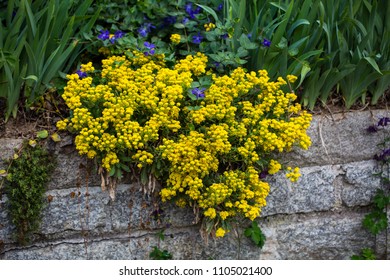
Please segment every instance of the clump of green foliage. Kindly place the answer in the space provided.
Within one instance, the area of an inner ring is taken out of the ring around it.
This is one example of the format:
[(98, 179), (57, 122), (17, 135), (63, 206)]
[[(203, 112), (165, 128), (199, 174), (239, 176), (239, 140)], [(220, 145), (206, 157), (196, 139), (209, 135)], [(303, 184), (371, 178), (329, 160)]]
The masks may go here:
[(376, 258), (375, 254), (373, 250), (369, 248), (363, 248), (360, 255), (354, 255), (350, 258), (353, 260), (376, 260)]
[(39, 227), (41, 215), (45, 203), (44, 196), (46, 184), (54, 167), (54, 161), (52, 156), (42, 147), (34, 141), (32, 146), (27, 142), (23, 144), (22, 148), (15, 154), (13, 159), (10, 163), (6, 180), (6, 186), (5, 188), (8, 200), (8, 208), (11, 221), (15, 227), (18, 244), (24, 245), (28, 242), (31, 236)]

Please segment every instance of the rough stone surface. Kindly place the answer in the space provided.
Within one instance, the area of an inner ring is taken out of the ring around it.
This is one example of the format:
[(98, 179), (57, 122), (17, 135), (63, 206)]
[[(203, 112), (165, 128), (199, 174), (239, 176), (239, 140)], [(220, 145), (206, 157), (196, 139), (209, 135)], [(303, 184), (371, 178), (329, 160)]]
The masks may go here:
[(3, 161), (12, 158), (13, 154), (15, 153), (15, 149), (19, 149), (21, 146), (24, 140), (20, 139), (0, 138), (0, 169), (6, 169), (5, 162)]
[(352, 163), (342, 166), (345, 171), (345, 182), (344, 186), (342, 190), (342, 200), (346, 205), (350, 207), (355, 206), (364, 206), (370, 204), (375, 194), (378, 189), (382, 188), (381, 179), (377, 176), (373, 176), (373, 174), (378, 174), (378, 169), (376, 161), (363, 161), (365, 162)]
[(292, 184), (283, 174), (278, 174), (270, 179), (269, 180), (271, 188), (270, 194), (267, 198), (267, 205), (263, 210), (261, 215), (266, 216), (276, 214), (288, 214), (321, 211), (326, 211), (331, 209), (336, 205), (337, 201), (336, 192), (333, 183), (336, 177), (340, 172), (337, 167), (327, 166), (304, 167), (300, 170), (302, 175), (298, 181)]
[[(124, 181), (117, 187), (116, 201), (111, 201), (107, 193), (101, 191), (99, 177), (91, 164), (78, 156), (72, 144), (72, 138), (66, 139), (50, 148), (57, 156), (58, 166), (52, 175), (46, 195), (47, 205), (43, 213), (40, 232), (36, 233), (31, 244), (25, 247), (18, 246), (13, 240), (13, 227), (7, 214), (7, 197), (3, 194), (0, 201), (0, 259), (147, 259), (154, 246), (167, 250), (173, 254), (174, 259), (348, 259), (365, 247), (375, 248), (382, 258), (390, 256), (390, 241), (383, 232), (375, 238), (362, 227), (362, 220), (370, 209), (369, 205), (378, 188), (383, 188), (382, 180), (372, 175), (379, 170), (372, 156), (378, 152), (377, 144), (384, 138), (377, 134), (367, 134), (366, 128), (377, 122), (379, 117), (387, 116), (387, 111), (379, 110), (314, 117), (309, 131), (313, 144), (309, 151), (295, 151), (281, 159), (289, 165), (301, 167), (301, 177), (294, 185), (286, 179), (283, 173), (268, 177), (271, 188), (266, 207), (262, 210), (262, 217), (257, 220), (267, 238), (265, 246), (261, 251), (242, 235), (239, 239), (234, 228), (224, 239), (210, 239), (207, 244), (201, 237), (199, 224), (194, 224), (195, 216), (191, 209), (179, 209), (171, 203), (161, 203), (157, 196), (142, 194), (140, 185)], [(13, 155), (13, 149), (22, 143), (21, 139), (0, 139), (0, 169), (4, 159)], [(162, 232), (165, 236), (164, 242), (157, 237)]]
[(339, 164), (351, 162), (357, 162), (371, 159), (378, 151), (377, 145), (383, 141), (383, 137), (379, 137), (378, 134), (369, 134), (366, 130), (369, 126), (377, 123), (379, 118), (385, 116), (389, 116), (388, 112), (384, 110), (378, 110), (374, 111), (367, 111), (318, 116), (314, 117), (310, 127), (308, 133), (312, 141), (312, 146), (306, 151), (298, 149), (286, 155), (285, 160), (296, 164), (300, 166), (311, 166), (309, 165), (319, 166), (333, 164)]
[(261, 221), (260, 224), (267, 237), (267, 241), (260, 257), (262, 259), (348, 259), (354, 254), (359, 254), (363, 247), (373, 247), (375, 244), (375, 238), (362, 228), (361, 223), (365, 213), (347, 211), (343, 213), (330, 212), (296, 216), (284, 216), (276, 217), (267, 221)]

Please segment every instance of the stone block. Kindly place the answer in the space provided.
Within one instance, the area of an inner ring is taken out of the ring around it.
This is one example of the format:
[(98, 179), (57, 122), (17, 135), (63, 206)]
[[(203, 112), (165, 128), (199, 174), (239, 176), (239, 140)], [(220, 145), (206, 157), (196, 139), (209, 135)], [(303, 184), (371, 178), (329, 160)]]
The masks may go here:
[(387, 110), (376, 110), (374, 111), (368, 111), (345, 113), (330, 115), (324, 115), (314, 116), (311, 125), (308, 130), (308, 134), (311, 138), (312, 142), (312, 146), (307, 151), (300, 149), (296, 149), (292, 152), (282, 157), (285, 161), (290, 161), (300, 166), (305, 166), (337, 164), (368, 160), (372, 159), (377, 152), (377, 145), (384, 139), (378, 134), (369, 134), (366, 130), (369, 126), (377, 123), (379, 118), (384, 116), (388, 116)]
[(338, 166), (316, 166), (314, 167), (307, 167), (301, 168), (301, 176), (296, 183), (291, 183), (282, 172), (270, 177), (267, 181), (270, 183), (271, 189), (270, 193), (267, 198), (267, 205), (262, 212), (262, 216), (266, 216), (278, 214), (288, 214), (331, 210), (338, 202), (334, 182), (336, 178), (340, 173)]
[(380, 177), (373, 175), (379, 172), (378, 167), (376, 161), (370, 160), (372, 161), (366, 161), (346, 164), (342, 166), (345, 173), (345, 177), (344, 182), (342, 189), (341, 195), (342, 201), (345, 205), (349, 207), (358, 206), (364, 206), (370, 204), (375, 194), (378, 189), (382, 188), (382, 183)]
[(307, 260), (348, 260), (352, 255), (360, 253), (362, 248), (375, 246), (375, 237), (362, 228), (362, 220), (365, 214), (364, 212), (328, 212), (326, 213), (321, 213), (291, 216), (276, 216), (261, 220), (260, 225), (267, 238), (265, 245), (259, 257), (260, 259)]

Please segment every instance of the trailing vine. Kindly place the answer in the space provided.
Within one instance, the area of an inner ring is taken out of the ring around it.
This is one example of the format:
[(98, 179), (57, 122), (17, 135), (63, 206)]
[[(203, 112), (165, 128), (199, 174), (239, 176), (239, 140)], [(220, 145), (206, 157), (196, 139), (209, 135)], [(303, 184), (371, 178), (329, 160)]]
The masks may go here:
[[(381, 232), (385, 232), (385, 258), (387, 258), (388, 230), (387, 232), (388, 224), (388, 217), (387, 219), (388, 208), (390, 204), (390, 160), (390, 138), (388, 135), (388, 124), (390, 124), (390, 118), (386, 117), (381, 117), (375, 125), (368, 127), (367, 131), (370, 133), (376, 133), (381, 132), (383, 139), (378, 145), (380, 152), (373, 157), (380, 164), (380, 171), (375, 175), (380, 177), (383, 189), (378, 189), (373, 199), (371, 211), (367, 214), (365, 216), (362, 223), (363, 227), (375, 236), (375, 241)], [(370, 248), (363, 248), (360, 255), (354, 255), (350, 258), (357, 260), (370, 260), (377, 259), (380, 252), (376, 252)]]

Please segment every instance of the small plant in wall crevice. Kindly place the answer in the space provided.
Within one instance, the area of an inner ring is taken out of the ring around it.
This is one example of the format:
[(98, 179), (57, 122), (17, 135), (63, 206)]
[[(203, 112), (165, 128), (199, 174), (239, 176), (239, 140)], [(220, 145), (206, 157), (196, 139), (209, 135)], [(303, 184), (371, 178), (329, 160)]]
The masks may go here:
[(44, 193), (45, 195), (45, 186), (55, 165), (53, 157), (48, 153), (46, 149), (34, 140), (24, 142), (21, 148), (14, 154), (13, 159), (9, 161), (9, 165), (5, 182), (5, 192), (8, 199), (7, 203), (11, 222), (15, 226), (17, 242), (21, 245), (26, 245), (30, 240), (32, 236), (39, 228), (41, 218), (41, 214), (45, 204)]

